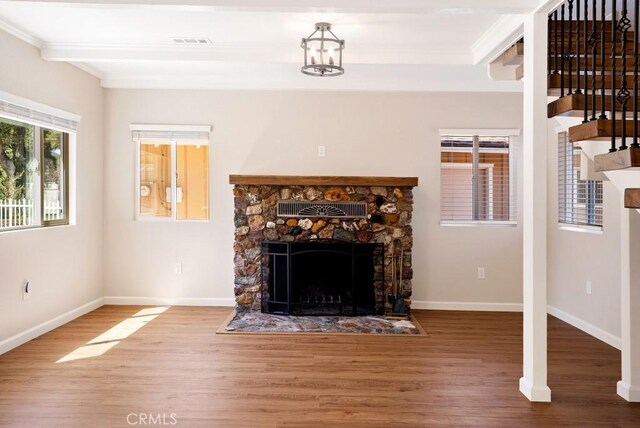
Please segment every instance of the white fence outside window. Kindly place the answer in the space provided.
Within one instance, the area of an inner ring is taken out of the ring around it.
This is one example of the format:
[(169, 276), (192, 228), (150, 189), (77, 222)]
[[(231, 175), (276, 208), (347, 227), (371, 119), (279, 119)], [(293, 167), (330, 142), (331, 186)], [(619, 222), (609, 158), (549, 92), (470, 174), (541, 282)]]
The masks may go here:
[[(0, 200), (0, 229), (9, 228), (29, 226), (35, 224), (34, 202), (26, 199), (10, 199)], [(44, 219), (45, 221), (62, 219), (64, 215), (62, 206), (59, 200), (53, 201), (44, 201)]]

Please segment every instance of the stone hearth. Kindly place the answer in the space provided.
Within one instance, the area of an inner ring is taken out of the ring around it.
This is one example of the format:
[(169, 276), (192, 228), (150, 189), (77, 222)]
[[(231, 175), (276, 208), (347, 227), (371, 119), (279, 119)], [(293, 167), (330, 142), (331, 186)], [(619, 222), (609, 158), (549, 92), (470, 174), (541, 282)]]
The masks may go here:
[[(261, 311), (261, 242), (266, 240), (290, 242), (329, 239), (351, 242), (376, 242), (385, 244), (384, 268), (385, 286), (385, 295), (393, 295), (392, 258), (394, 249), (398, 255), (401, 247), (403, 254), (402, 280), (400, 284), (400, 292), (410, 306), (412, 270), (412, 229), (413, 197), (412, 188), (417, 185), (417, 178), (367, 177), (299, 177), (277, 176), (230, 176), (230, 183), (234, 185), (234, 215), (235, 235), (234, 250), (235, 280), (234, 290), (238, 311)], [(318, 217), (282, 218), (277, 217), (277, 203), (281, 200), (310, 201), (342, 201), (367, 202), (367, 217), (350, 219)], [(327, 266), (317, 266), (317, 269), (327, 269)]]

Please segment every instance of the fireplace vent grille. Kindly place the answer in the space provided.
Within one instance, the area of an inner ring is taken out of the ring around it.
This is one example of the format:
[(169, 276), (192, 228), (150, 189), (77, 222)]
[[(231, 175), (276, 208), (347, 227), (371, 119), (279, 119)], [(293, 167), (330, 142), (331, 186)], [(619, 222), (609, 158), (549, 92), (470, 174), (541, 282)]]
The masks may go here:
[(286, 200), (277, 202), (277, 213), (278, 217), (319, 217), (342, 218), (367, 218), (367, 206), (366, 202), (341, 202), (319, 201), (307, 201)]

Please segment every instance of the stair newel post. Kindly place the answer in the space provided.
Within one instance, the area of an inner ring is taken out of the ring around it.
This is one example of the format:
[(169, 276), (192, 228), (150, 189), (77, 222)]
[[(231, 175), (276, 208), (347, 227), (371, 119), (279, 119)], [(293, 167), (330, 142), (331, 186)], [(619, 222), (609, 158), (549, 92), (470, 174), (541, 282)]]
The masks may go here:
[(633, 148), (640, 148), (640, 145), (638, 141), (638, 71), (638, 46), (639, 42), (638, 34), (640, 22), (639, 16), (640, 0), (635, 0), (634, 3), (634, 57), (633, 80), (633, 140), (631, 146)]
[[(568, 68), (568, 90), (567, 94), (570, 95), (573, 93), (573, 65), (572, 61), (575, 56), (575, 52), (573, 49), (573, 26), (572, 22), (573, 16), (574, 0), (568, 0), (568, 45), (566, 51), (563, 48), (564, 54), (564, 58), (567, 62)], [(564, 44), (564, 38), (563, 41)]]
[(559, 52), (560, 56), (560, 70), (561, 76), (560, 83), (561, 81), (560, 87), (561, 85), (560, 92), (560, 97), (565, 97), (565, 80), (566, 76), (565, 71), (565, 11), (566, 5), (563, 3), (561, 7), (561, 23), (560, 21), (561, 29), (561, 51)]
[[(593, 0), (592, 7), (592, 24), (591, 28), (592, 32), (589, 38), (589, 43), (591, 47), (592, 70), (591, 77), (591, 100), (592, 112), (590, 120), (596, 120), (596, 50), (601, 37), (601, 35), (597, 34), (596, 26), (596, 22), (597, 0)], [(586, 105), (586, 99), (585, 102)]]
[[(583, 123), (588, 122), (588, 91), (587, 87), (588, 81), (587, 82), (588, 58), (588, 0), (584, 0), (583, 34), (584, 42), (584, 62), (582, 63), (583, 84), (584, 90), (584, 112)], [(578, 55), (578, 64), (582, 64), (581, 63), (580, 57)]]
[(622, 5), (622, 14), (617, 23), (617, 30), (621, 32), (622, 41), (621, 46), (622, 51), (621, 68), (621, 75), (622, 81), (620, 90), (617, 94), (616, 99), (621, 105), (621, 121), (622, 125), (621, 132), (621, 144), (618, 150), (623, 150), (627, 149), (626, 138), (627, 137), (626, 128), (627, 103), (631, 95), (627, 88), (627, 73), (626, 75), (627, 56), (626, 52), (627, 46), (627, 32), (631, 25), (631, 22), (628, 17), (627, 0), (623, 0)]
[(580, 77), (581, 75), (580, 71), (581, 45), (581, 32), (579, 26), (581, 11), (580, 0), (577, 0), (576, 5), (576, 56), (575, 54), (576, 62), (576, 87), (575, 94), (582, 94), (581, 85), (581, 81)]
[[(611, 70), (612, 68), (611, 77), (611, 146), (608, 152), (613, 152), (617, 151), (616, 144), (616, 104), (617, 100), (616, 85), (616, 58), (617, 26), (617, 21), (616, 17), (617, 13), (617, 1), (615, 0), (612, 3), (611, 28)], [(604, 86), (604, 73), (601, 77)]]
[[(606, 52), (606, 35), (605, 31), (606, 17), (606, 0), (601, 0), (601, 38), (600, 42), (601, 48), (601, 60), (600, 77), (601, 111), (598, 119), (606, 119), (607, 117), (605, 113), (606, 106), (605, 105), (605, 70), (606, 58), (605, 60)], [(613, 1), (614, 5), (617, 0), (616, 0)], [(595, 96), (594, 101), (595, 103)], [(595, 74), (594, 77), (595, 80)]]

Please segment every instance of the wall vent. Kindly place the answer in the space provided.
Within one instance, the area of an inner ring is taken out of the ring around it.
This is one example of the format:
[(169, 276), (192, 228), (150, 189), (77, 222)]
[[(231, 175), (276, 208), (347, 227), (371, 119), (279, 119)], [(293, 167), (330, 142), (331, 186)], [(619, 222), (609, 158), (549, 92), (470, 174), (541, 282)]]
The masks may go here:
[(278, 217), (319, 217), (342, 218), (367, 218), (367, 202), (340, 202), (318, 201), (306, 201), (284, 200), (277, 203), (277, 213)]
[(178, 45), (199, 45), (212, 44), (211, 40), (207, 38), (203, 37), (198, 38), (192, 37), (180, 37), (178, 38), (173, 38), (174, 43)]

